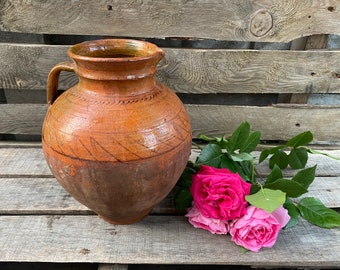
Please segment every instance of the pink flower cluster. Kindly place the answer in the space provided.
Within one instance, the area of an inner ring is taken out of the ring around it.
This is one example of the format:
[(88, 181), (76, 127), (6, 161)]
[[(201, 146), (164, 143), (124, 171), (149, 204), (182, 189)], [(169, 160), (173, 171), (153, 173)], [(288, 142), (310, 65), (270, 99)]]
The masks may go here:
[(243, 180), (238, 173), (233, 173), (227, 169), (223, 169), (202, 165), (197, 174), (192, 176), (192, 185), (190, 189), (193, 197), (193, 205), (188, 211), (186, 216), (191, 224), (196, 228), (201, 228), (209, 231), (215, 234), (225, 234), (230, 233), (232, 241), (241, 246), (252, 251), (257, 252), (263, 247), (272, 247), (275, 243), (280, 231), (288, 222), (290, 218), (287, 210), (281, 206), (271, 213), (248, 204), (245, 198), (250, 192), (251, 185)]

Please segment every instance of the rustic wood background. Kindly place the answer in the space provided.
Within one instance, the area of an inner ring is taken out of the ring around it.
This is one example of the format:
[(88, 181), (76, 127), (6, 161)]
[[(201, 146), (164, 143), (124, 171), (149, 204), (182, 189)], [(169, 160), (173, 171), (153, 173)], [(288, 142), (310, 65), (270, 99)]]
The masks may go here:
[[(195, 139), (202, 133), (213, 135), (229, 134), (243, 120), (249, 121), (253, 129), (261, 130), (266, 142), (280, 141), (306, 130), (311, 130), (315, 136), (315, 143), (340, 145), (340, 0), (156, 0), (98, 0), (94, 1), (44, 0), (0, 0), (0, 140), (4, 140), (0, 146), (0, 216), (16, 225), (15, 229), (4, 225), (2, 233), (5, 237), (17, 231), (16, 240), (27, 245), (27, 239), (35, 239), (30, 244), (30, 250), (20, 252), (29, 261), (34, 250), (36, 258), (47, 261), (65, 261), (74, 253), (75, 258), (91, 256), (86, 249), (67, 251), (58, 256), (40, 247), (51, 230), (55, 233), (54, 244), (67, 242), (66, 236), (60, 237), (65, 231), (65, 224), (70, 224), (74, 227), (81, 226), (90, 233), (97, 228), (106, 229), (106, 224), (100, 224), (88, 209), (74, 200), (57, 185), (51, 175), (42, 156), (40, 144), (21, 141), (40, 141), (42, 123), (47, 109), (45, 87), (48, 73), (56, 63), (69, 60), (66, 53), (70, 45), (90, 39), (123, 37), (141, 39), (152, 42), (165, 49), (166, 55), (159, 65), (156, 77), (175, 91), (185, 104), (191, 118)], [(149, 241), (169, 241), (168, 249), (177, 254), (180, 243), (179, 235), (184, 232), (180, 216), (159, 217), (160, 213), (175, 214), (170, 197), (154, 209), (154, 215), (147, 221), (149, 231), (155, 230), (155, 238)], [(339, 199), (339, 166), (321, 158), (316, 183), (323, 182), (322, 186), (315, 185), (310, 193), (324, 199), (327, 206), (337, 208)], [(327, 263), (312, 252), (301, 254), (289, 248), (282, 237), (281, 244), (285, 248), (285, 252), (270, 251), (268, 258), (250, 256), (249, 263), (256, 263), (258, 259), (270, 264), (273, 257), (279, 262), (298, 262), (302, 260), (307, 264), (312, 260)], [(24, 264), (7, 262), (0, 264), (0, 269), (97, 269), (98, 264)], [(320, 240), (310, 236), (319, 234), (319, 228), (302, 226), (302, 233), (288, 235), (298, 247), (307, 237), (311, 247)], [(147, 269), (180, 270), (226, 269), (222, 266), (152, 266), (148, 265)], [(59, 88), (61, 93), (78, 81), (74, 74), (61, 73)], [(337, 244), (333, 238), (323, 238), (330, 257)], [(136, 234), (118, 234), (124, 238), (125, 250), (131, 249), (127, 244), (136, 241)], [(102, 264), (99, 269), (128, 269), (125, 266)], [(199, 262), (202, 257), (194, 244), (190, 255)], [(148, 262), (143, 254), (132, 259), (131, 263)], [(162, 235), (159, 224), (170, 231), (175, 235)], [(111, 247), (112, 243), (106, 234), (102, 234), (102, 241)], [(102, 256), (103, 262), (114, 253), (108, 249)], [(83, 240), (89, 247), (94, 242), (85, 236)], [(131, 265), (129, 269), (145, 269), (145, 266)], [(188, 227), (185, 232), (189, 234), (200, 233)], [(170, 262), (173, 257), (163, 253), (164, 258)], [(36, 236), (29, 235), (33, 229), (39, 232)], [(204, 241), (212, 243), (210, 234)], [(261, 166), (261, 174), (269, 173)], [(251, 269), (239, 265), (236, 269)], [(184, 252), (179, 259), (186, 260)], [(146, 248), (141, 242), (140, 249)], [(27, 194), (23, 198), (17, 194)], [(219, 259), (224, 260), (221, 253)]]
[[(45, 99), (46, 79), (50, 69), (58, 62), (69, 61), (66, 52), (70, 45), (86, 40), (111, 37), (139, 38), (153, 42), (166, 50), (166, 56), (159, 65), (157, 78), (174, 90), (186, 105), (191, 118), (194, 138), (203, 133), (214, 135), (228, 134), (243, 120), (249, 121), (254, 129), (261, 129), (265, 140), (284, 140), (301, 131), (309, 129), (315, 134), (315, 142), (340, 142), (340, 122), (336, 120), (340, 115), (340, 40), (339, 36), (340, 1), (294, 0), (271, 1), (267, 0), (217, 1), (150, 1), (54, 1), (50, 0), (36, 1), (5, 0), (0, 2), (0, 115), (0, 138), (10, 140), (40, 140), (41, 128), (46, 110)], [(77, 82), (76, 75), (65, 73), (60, 76), (60, 92)]]

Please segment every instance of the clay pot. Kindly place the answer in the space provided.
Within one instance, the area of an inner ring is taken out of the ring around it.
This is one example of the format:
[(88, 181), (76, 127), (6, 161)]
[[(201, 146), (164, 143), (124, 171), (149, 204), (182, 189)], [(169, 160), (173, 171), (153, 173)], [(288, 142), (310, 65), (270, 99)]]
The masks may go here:
[[(183, 104), (171, 90), (154, 79), (157, 64), (165, 54), (161, 49), (151, 43), (134, 40), (111, 39), (85, 42), (72, 46), (67, 53), (73, 59), (73, 63), (59, 63), (50, 72), (47, 84), (47, 91), (49, 108), (43, 126), (43, 150), (50, 169), (60, 184), (77, 200), (91, 209), (107, 221), (116, 224), (127, 224), (137, 222), (147, 215), (172, 189), (185, 167), (191, 150), (191, 129), (189, 119)], [(61, 71), (75, 72), (79, 78), (79, 82), (56, 98), (59, 75)]]

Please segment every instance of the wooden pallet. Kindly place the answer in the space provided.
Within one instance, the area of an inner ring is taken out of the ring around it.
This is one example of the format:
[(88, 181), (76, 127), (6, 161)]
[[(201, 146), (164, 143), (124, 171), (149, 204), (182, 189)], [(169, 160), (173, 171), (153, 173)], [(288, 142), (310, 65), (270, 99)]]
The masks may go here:
[[(135, 225), (112, 225), (105, 222), (84, 206), (73, 199), (56, 181), (50, 173), (43, 156), (40, 145), (28, 144), (19, 147), (2, 143), (0, 150), (0, 165), (2, 169), (0, 175), (0, 238), (1, 248), (0, 261), (77, 263), (126, 264), (203, 264), (248, 265), (266, 267), (335, 267), (339, 265), (340, 257), (340, 242), (335, 240), (340, 238), (340, 229), (327, 230), (319, 228), (303, 221), (297, 226), (282, 232), (274, 248), (264, 250), (259, 253), (249, 253), (242, 255), (241, 250), (226, 237), (214, 235), (206, 231), (195, 229), (189, 224), (184, 216), (173, 208), (173, 193), (154, 209), (153, 213)], [(313, 155), (309, 161), (310, 165), (318, 163), (317, 177), (310, 189), (310, 195), (320, 198), (328, 207), (340, 208), (340, 190), (339, 186), (340, 172), (339, 162), (320, 155)], [(269, 172), (265, 164), (258, 167), (258, 171), (264, 175)], [(328, 152), (340, 158), (340, 150)]]
[[(213, 235), (206, 231), (194, 229), (174, 206), (172, 193), (140, 223), (126, 226), (117, 226), (106, 223), (64, 191), (51, 174), (45, 162), (40, 145), (41, 126), (47, 110), (45, 92), (47, 74), (57, 62), (70, 61), (65, 53), (71, 44), (88, 39), (114, 37), (146, 39), (164, 47), (166, 55), (159, 65), (156, 77), (175, 91), (184, 102), (191, 119), (194, 139), (202, 133), (209, 135), (229, 135), (241, 121), (247, 120), (254, 130), (261, 130), (263, 139), (271, 143), (285, 140), (305, 130), (314, 132), (314, 146), (340, 157), (340, 102), (311, 104), (308, 98), (314, 95), (337, 99), (340, 93), (340, 50), (329, 48), (329, 34), (340, 35), (340, 1), (312, 0), (283, 0), (167, 1), (113, 1), (109, 0), (85, 1), (49, 0), (39, 1), (2, 0), (0, 4), (0, 141), (0, 187), (0, 262), (99, 263), (99, 269), (127, 269), (129, 264), (204, 265), (309, 268), (337, 268), (340, 264), (340, 229), (324, 230), (302, 221), (298, 226), (282, 232), (274, 248), (255, 253), (244, 254), (226, 237)], [(313, 164), (318, 163), (317, 177), (309, 193), (323, 201), (329, 207), (340, 210), (340, 163), (315, 154), (309, 162)], [(61, 92), (78, 81), (74, 74), (61, 74), (59, 85)], [(269, 174), (264, 164), (257, 168), (264, 175)]]

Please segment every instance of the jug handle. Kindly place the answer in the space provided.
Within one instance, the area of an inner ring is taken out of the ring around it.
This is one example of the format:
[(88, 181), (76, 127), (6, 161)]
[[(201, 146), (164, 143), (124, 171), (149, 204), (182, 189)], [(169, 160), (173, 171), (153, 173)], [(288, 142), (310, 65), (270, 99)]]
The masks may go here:
[(52, 105), (56, 98), (58, 87), (59, 76), (61, 71), (74, 72), (75, 72), (75, 65), (74, 63), (66, 62), (61, 62), (54, 66), (51, 70), (48, 76), (46, 90), (47, 88), (47, 103), (50, 107)]

